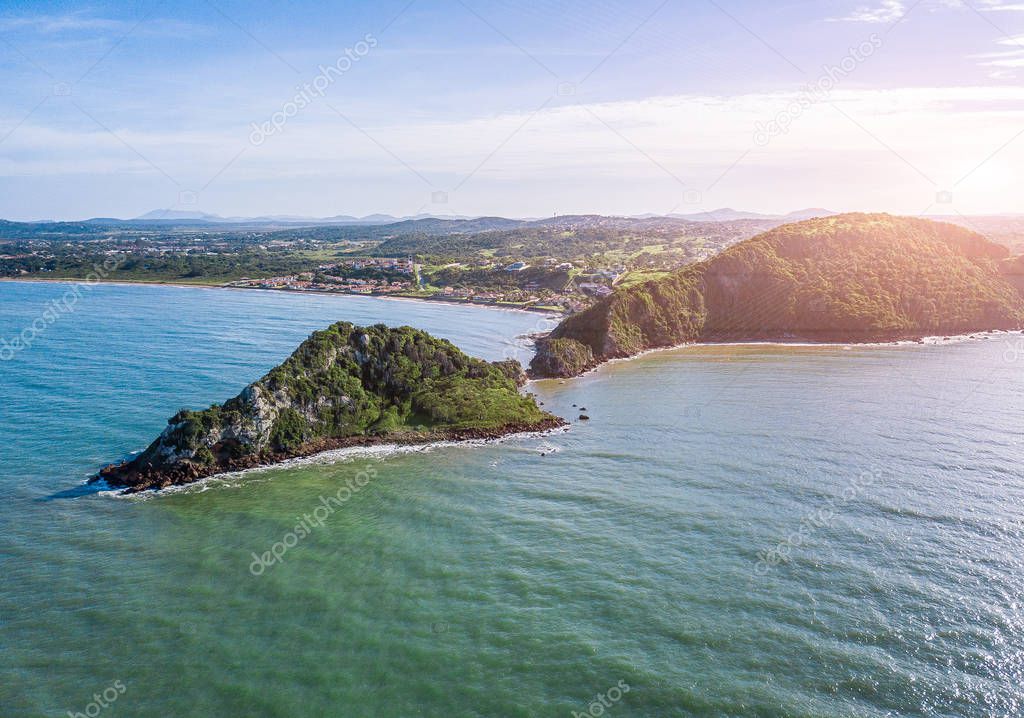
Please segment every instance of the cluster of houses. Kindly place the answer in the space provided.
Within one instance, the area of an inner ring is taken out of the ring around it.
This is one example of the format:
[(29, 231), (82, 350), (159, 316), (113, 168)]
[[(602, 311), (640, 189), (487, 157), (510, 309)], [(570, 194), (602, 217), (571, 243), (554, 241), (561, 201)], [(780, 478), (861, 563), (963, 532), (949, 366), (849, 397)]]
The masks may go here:
[[(245, 278), (230, 284), (230, 286), (267, 289), (367, 294), (388, 294), (408, 291), (413, 288), (412, 276), (416, 271), (416, 264), (411, 259), (377, 258), (355, 258), (338, 262), (321, 264), (315, 272), (304, 272), (297, 275), (254, 279)], [(397, 280), (385, 278), (370, 278), (366, 279), (343, 276), (347, 271), (357, 272), (367, 270), (376, 270), (393, 275), (397, 274), (410, 275), (410, 280)]]
[(411, 281), (394, 281), (370, 279), (365, 280), (336, 277), (327, 277), (327, 282), (314, 281), (313, 275), (307, 273), (302, 275), (252, 279), (244, 278), (230, 284), (229, 286), (252, 288), (271, 289), (368, 294), (386, 294), (407, 291), (411, 288)]
[(577, 285), (580, 291), (588, 295), (600, 298), (610, 295), (614, 290), (608, 285), (589, 282), (584, 282)]
[(318, 269), (325, 272), (340, 269), (349, 269), (357, 271), (370, 269), (407, 274), (413, 274), (415, 270), (415, 263), (410, 259), (378, 258), (360, 258), (320, 265)]
[(475, 290), (470, 288), (455, 288), (447, 286), (433, 296), (437, 298), (444, 298), (465, 300), (483, 303), (494, 303), (502, 300), (504, 295), (500, 292)]
[[(548, 306), (558, 306), (568, 312), (580, 311), (591, 303), (594, 298), (600, 299), (609, 295), (614, 291), (613, 287), (626, 272), (624, 267), (596, 270), (589, 273), (577, 273), (569, 280), (561, 291), (544, 289), (536, 280), (518, 284), (518, 289), (502, 291), (490, 291), (466, 287), (458, 288), (445, 286), (433, 296), (439, 299), (453, 299), (481, 303), (505, 302), (526, 305), (538, 304)], [(561, 271), (568, 274), (575, 268), (572, 263), (548, 258), (542, 265), (544, 269)], [(510, 273), (521, 273), (532, 266), (522, 260), (505, 265), (498, 265), (495, 269)]]
[[(569, 262), (563, 262), (559, 263), (556, 259), (548, 258), (545, 263), (547, 267), (562, 271), (568, 272), (574, 268), (573, 264)], [(529, 268), (531, 265), (521, 261), (518, 261), (508, 265), (504, 269), (509, 272), (519, 272)]]
[[(320, 265), (317, 270), (290, 276), (238, 280), (233, 286), (269, 289), (367, 294), (385, 294), (406, 292), (418, 288), (413, 276), (418, 272), (415, 263), (408, 259), (376, 258), (354, 258)], [(568, 312), (580, 311), (593, 302), (612, 293), (615, 284), (626, 271), (620, 267), (581, 274), (573, 273), (562, 291), (542, 288), (537, 281), (517, 282), (518, 288), (497, 290), (480, 288), (444, 286), (433, 294), (433, 299), (444, 299), (484, 304), (509, 303), (528, 307), (532, 305), (558, 307)], [(389, 273), (392, 277), (367, 279), (348, 277), (343, 275), (366, 270), (376, 270)], [(575, 268), (572, 263), (548, 259), (542, 266), (548, 270), (555, 269), (569, 273)], [(495, 269), (513, 273), (523, 272), (531, 266), (522, 260), (505, 265), (498, 265)], [(408, 279), (395, 280), (394, 274), (410, 275)]]

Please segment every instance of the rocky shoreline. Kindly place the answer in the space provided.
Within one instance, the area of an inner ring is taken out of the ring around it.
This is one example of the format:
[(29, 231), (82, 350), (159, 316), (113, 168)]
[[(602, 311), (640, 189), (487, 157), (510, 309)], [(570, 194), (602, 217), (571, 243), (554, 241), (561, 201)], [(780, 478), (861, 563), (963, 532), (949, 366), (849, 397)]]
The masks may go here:
[(986, 339), (1003, 335), (1024, 334), (1024, 328), (1006, 329), (987, 329), (949, 335), (890, 333), (853, 337), (848, 334), (833, 333), (802, 336), (792, 335), (728, 335), (714, 336), (694, 341), (649, 346), (630, 354), (604, 355), (596, 359), (591, 352), (582, 363), (576, 364), (558, 353), (557, 346), (545, 343), (549, 335), (535, 337), (535, 356), (541, 357), (539, 361), (540, 370), (532, 366), (527, 373), (530, 380), (567, 379), (582, 376), (608, 363), (639, 358), (651, 353), (665, 351), (687, 347), (745, 345), (799, 346), (871, 346), (913, 344), (933, 344), (966, 340)]
[(348, 448), (387, 445), (420, 445), (444, 442), (460, 442), (502, 439), (511, 435), (552, 431), (569, 425), (564, 419), (553, 417), (538, 424), (513, 424), (491, 429), (449, 429), (370, 436), (352, 436), (309, 442), (292, 451), (270, 452), (228, 460), (214, 466), (185, 461), (168, 467), (136, 467), (132, 460), (106, 466), (90, 479), (89, 484), (103, 481), (113, 488), (124, 488), (128, 494), (192, 483), (215, 475), (257, 468), (266, 468), (293, 459), (309, 457), (325, 452)]
[(519, 391), (527, 379), (520, 363), (514, 360), (488, 362), (467, 356), (451, 343), (410, 327), (359, 327), (347, 322), (338, 322), (309, 336), (283, 363), (227, 401), (200, 411), (183, 409), (169, 419), (163, 431), (143, 452), (124, 462), (104, 467), (94, 479), (135, 491), (185, 484), (218, 474), (264, 466), (337, 449), (386, 444), (418, 444), (500, 438), (515, 433), (542, 431), (563, 426), (563, 420), (539, 408), (533, 396)]

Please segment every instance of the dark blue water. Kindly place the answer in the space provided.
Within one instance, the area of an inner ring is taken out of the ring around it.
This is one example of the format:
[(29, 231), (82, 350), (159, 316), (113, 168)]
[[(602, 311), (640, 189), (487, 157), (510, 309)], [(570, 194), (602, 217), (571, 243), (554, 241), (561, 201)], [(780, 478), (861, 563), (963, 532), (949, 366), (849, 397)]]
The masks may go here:
[[(0, 641), (0, 715), (34, 717), (100, 710), (104, 716), (573, 716), (1020, 716), (1024, 711), (1024, 493), (1020, 420), (1024, 399), (1024, 350), (1017, 335), (943, 346), (687, 348), (608, 366), (580, 380), (531, 384), (547, 408), (575, 421), (566, 433), (404, 453), (381, 451), (245, 474), (156, 497), (126, 499), (74, 490), (98, 465), (145, 446), (174, 411), (225, 399), (285, 357), (310, 331), (340, 319), (421, 326), (489, 359), (526, 352), (522, 334), (540, 329), (537, 315), (410, 302), (174, 288), (98, 286), (0, 368)], [(20, 333), (64, 288), (57, 285), (0, 283), (0, 339)], [(345, 501), (306, 537), (295, 537), (296, 519), (339, 494)], [(254, 575), (251, 558), (276, 546), (281, 558)]]

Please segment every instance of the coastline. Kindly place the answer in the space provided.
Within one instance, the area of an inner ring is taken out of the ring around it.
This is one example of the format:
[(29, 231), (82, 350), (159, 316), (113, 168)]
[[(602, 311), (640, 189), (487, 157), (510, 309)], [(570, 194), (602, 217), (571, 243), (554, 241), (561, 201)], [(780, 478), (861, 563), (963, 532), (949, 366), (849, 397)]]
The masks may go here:
[(122, 285), (126, 286), (141, 285), (170, 286), (188, 288), (205, 288), (214, 289), (229, 288), (219, 284), (194, 283), (180, 282), (168, 282), (156, 280), (105, 280), (101, 279), (89, 280), (85, 278), (65, 277), (0, 277), (0, 282), (23, 283), (31, 283), (86, 284)]
[(368, 436), (362, 435), (323, 439), (306, 444), (292, 452), (260, 455), (239, 459), (214, 467), (201, 466), (188, 462), (187, 467), (176, 467), (172, 470), (139, 470), (131, 468), (134, 459), (108, 465), (87, 480), (87, 484), (103, 483), (112, 490), (127, 494), (191, 485), (197, 482), (222, 475), (273, 468), (288, 463), (340, 452), (371, 449), (389, 446), (398, 447), (413, 447), (495, 441), (523, 434), (543, 434), (568, 427), (570, 423), (559, 417), (550, 414), (548, 419), (533, 425), (515, 424), (489, 429), (445, 429), (429, 432)]
[[(708, 341), (686, 342), (679, 344), (649, 348), (632, 355), (605, 359), (574, 376), (529, 377), (529, 383), (548, 381), (556, 381), (563, 382), (595, 373), (605, 366), (629, 362), (655, 354), (706, 347), (777, 347), (839, 349), (882, 347), (941, 346), (977, 341), (982, 341), (1003, 336), (1017, 336), (1024, 335), (1024, 329), (1010, 330), (995, 329), (978, 331), (966, 334), (924, 336), (917, 338), (896, 339), (888, 341), (825, 341), (817, 342), (799, 339), (787, 340), (764, 340)], [(535, 341), (544, 336), (534, 336)]]
[(533, 307), (521, 307), (465, 301), (453, 301), (449, 299), (436, 299), (429, 297), (420, 297), (393, 295), (378, 295), (349, 292), (326, 292), (256, 287), (239, 287), (220, 284), (193, 283), (153, 280), (102, 280), (90, 281), (80, 278), (6, 277), (0, 277), (0, 282), (21, 283), (42, 283), (75, 284), (87, 283), (91, 285), (132, 286), (136, 285), (232, 291), (254, 291), (277, 292), (300, 295), (339, 297), (352, 297), (388, 300), (398, 300), (423, 302), (453, 306), (465, 306), (502, 311), (534, 313), (562, 317), (567, 315), (556, 310)]
[(81, 486), (93, 486), (98, 493), (114, 498), (141, 500), (193, 490), (206, 491), (209, 484), (237, 479), (278, 469), (335, 464), (347, 459), (361, 456), (382, 457), (401, 454), (432, 451), (438, 449), (464, 446), (468, 447), (498, 444), (511, 440), (537, 438), (567, 431), (570, 425), (567, 421), (562, 426), (545, 429), (516, 432), (493, 438), (425, 441), (421, 443), (401, 443), (394, 441), (329, 449), (272, 463), (216, 473), (188, 483), (176, 484), (160, 488), (152, 488), (131, 492), (124, 487), (109, 484), (103, 479), (95, 477), (87, 479)]

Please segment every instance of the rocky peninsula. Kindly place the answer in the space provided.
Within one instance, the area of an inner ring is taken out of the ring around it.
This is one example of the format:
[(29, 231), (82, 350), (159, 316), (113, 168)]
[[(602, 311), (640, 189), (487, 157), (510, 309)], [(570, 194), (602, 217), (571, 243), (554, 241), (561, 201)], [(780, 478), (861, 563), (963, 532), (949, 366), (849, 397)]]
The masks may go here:
[(169, 419), (167, 427), (147, 449), (129, 461), (105, 467), (94, 479), (134, 492), (188, 483), (214, 474), (245, 469), (338, 448), (388, 443), (411, 444), (453, 440), (492, 439), (515, 433), (549, 430), (566, 424), (563, 420), (540, 409), (532, 397), (518, 393), (527, 378), (520, 364), (513, 360), (492, 363), (469, 357), (451, 343), (410, 327), (391, 328), (381, 324), (365, 328), (341, 321), (308, 337), (285, 362), (223, 404), (200, 411), (182, 410)]

